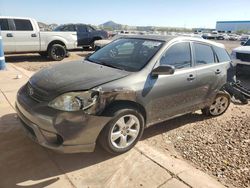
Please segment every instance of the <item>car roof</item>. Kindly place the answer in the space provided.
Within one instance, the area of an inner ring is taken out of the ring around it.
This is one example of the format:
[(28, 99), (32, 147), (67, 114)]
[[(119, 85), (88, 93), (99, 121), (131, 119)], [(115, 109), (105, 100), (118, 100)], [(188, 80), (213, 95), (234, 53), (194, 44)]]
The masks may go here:
[(225, 48), (225, 46), (223, 44), (212, 41), (205, 39), (194, 37), (185, 36), (181, 36), (163, 35), (129, 35), (125, 36), (125, 35), (120, 38), (127, 38), (140, 39), (151, 40), (155, 40), (164, 42), (177, 41), (189, 41), (200, 42), (205, 43), (209, 45), (213, 45), (221, 48)]
[(27, 17), (23, 17), (9, 16), (0, 16), (0, 19), (26, 19), (35, 20), (32, 18)]

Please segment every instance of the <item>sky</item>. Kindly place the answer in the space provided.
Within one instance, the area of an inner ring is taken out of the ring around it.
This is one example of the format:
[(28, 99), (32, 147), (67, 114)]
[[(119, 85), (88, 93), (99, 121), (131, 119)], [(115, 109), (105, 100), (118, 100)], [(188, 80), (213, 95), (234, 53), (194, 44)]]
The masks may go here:
[(0, 0), (0, 16), (14, 16), (35, 18), (37, 20), (48, 24), (53, 23), (61, 24), (68, 23), (82, 23), (98, 25), (111, 20), (117, 23), (135, 26), (161, 26), (165, 27), (208, 28), (215, 28), (216, 21), (249, 20), (250, 20), (250, 0), (170, 0), (90, 0), (12, 0)]

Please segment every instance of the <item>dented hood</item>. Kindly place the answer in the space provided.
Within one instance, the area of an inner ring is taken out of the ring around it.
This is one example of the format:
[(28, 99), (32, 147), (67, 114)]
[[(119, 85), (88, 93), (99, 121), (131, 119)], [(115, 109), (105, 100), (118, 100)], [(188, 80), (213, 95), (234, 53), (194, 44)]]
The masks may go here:
[(29, 82), (34, 88), (38, 89), (51, 96), (58, 95), (66, 92), (73, 91), (87, 90), (102, 84), (127, 76), (129, 73), (125, 71), (93, 63), (86, 61), (82, 62), (65, 63), (58, 65), (53, 66), (49, 68), (44, 69), (38, 72), (31, 77)]

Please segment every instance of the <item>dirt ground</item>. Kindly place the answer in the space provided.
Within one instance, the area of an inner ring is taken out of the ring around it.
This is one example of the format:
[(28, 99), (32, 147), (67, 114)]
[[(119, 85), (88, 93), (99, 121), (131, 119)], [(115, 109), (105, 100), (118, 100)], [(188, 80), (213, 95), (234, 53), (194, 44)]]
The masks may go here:
[(46, 58), (41, 56), (37, 53), (21, 54), (17, 54), (5, 55), (6, 61), (8, 63), (12, 63), (27, 70), (32, 71), (37, 71), (43, 68), (56, 64), (67, 62), (80, 61), (90, 53), (93, 53), (90, 51), (83, 51), (80, 50), (76, 51), (72, 51), (70, 52), (70, 56), (61, 61), (51, 61)]
[[(250, 111), (250, 105), (242, 105), (236, 102), (235, 102), (223, 116), (212, 118), (208, 118), (199, 112), (192, 113), (151, 127), (145, 131), (143, 138), (149, 144), (162, 151), (167, 152), (171, 151), (177, 157), (181, 157), (192, 163), (198, 168), (215, 177), (221, 182), (226, 185), (232, 185), (236, 187), (250, 187)], [(14, 64), (28, 70), (35, 71), (48, 66), (59, 63), (80, 60), (90, 52), (76, 51), (71, 52), (71, 56), (60, 62), (48, 61), (37, 54), (13, 55), (6, 56), (6, 61)], [(224, 44), (226, 47), (229, 53), (231, 53), (232, 49), (240, 45), (240, 41), (216, 41)], [(250, 84), (250, 78), (245, 78), (245, 81)]]

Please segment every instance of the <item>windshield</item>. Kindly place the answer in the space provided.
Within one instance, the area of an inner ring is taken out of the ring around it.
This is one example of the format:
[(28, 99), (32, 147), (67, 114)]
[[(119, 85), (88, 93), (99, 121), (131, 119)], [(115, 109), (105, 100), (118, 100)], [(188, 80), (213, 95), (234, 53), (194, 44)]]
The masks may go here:
[(161, 47), (163, 43), (164, 42), (154, 40), (142, 39), (128, 39), (122, 38), (124, 39), (118, 39), (109, 44), (97, 51), (86, 59), (92, 62), (101, 64), (119, 69), (125, 70), (127, 71), (136, 72), (142, 69), (156, 53)]
[(244, 42), (244, 46), (250, 46), (250, 40), (248, 40), (245, 44)]

